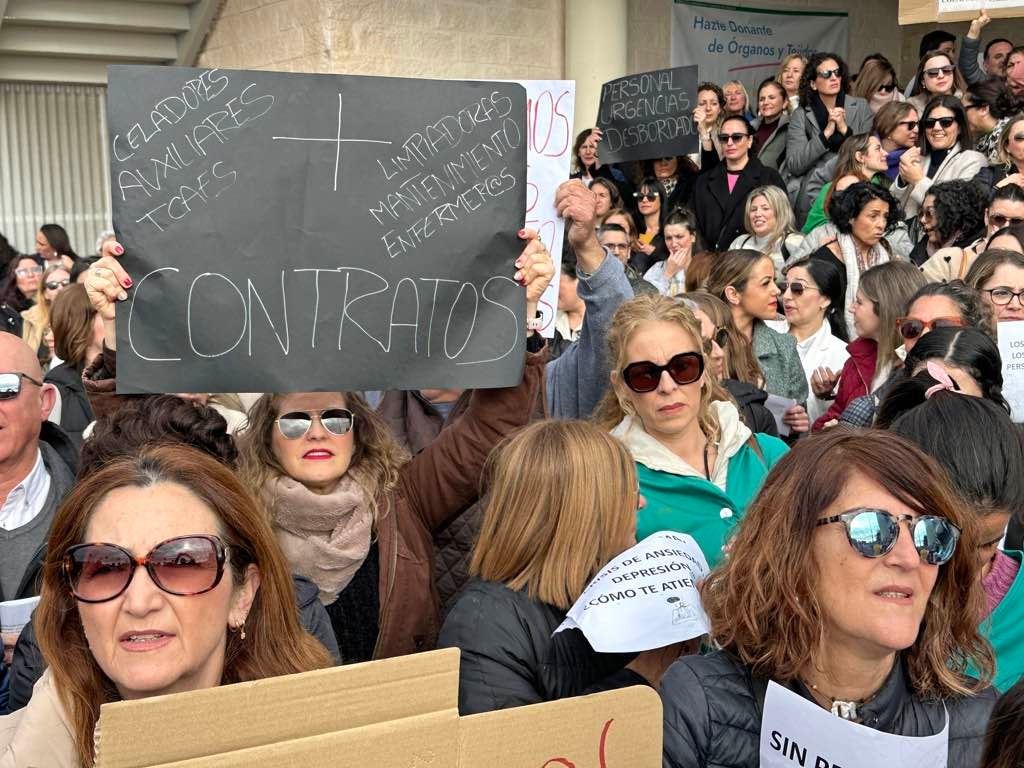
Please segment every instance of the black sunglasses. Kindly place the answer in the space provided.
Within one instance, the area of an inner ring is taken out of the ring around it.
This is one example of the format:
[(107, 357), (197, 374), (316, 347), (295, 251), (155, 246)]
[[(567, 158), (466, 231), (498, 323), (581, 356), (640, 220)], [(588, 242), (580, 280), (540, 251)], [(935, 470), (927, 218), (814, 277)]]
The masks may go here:
[(45, 281), (45, 288), (49, 290), (57, 290), (58, 288), (67, 287), (70, 283), (70, 279), (65, 279), (58, 281)]
[(634, 196), (637, 200), (641, 200), (651, 202), (659, 198), (658, 193), (654, 192), (649, 192), (645, 193), (641, 192), (634, 192)]
[(899, 121), (896, 125), (905, 127), (909, 131), (916, 130), (919, 124), (918, 121), (913, 121), (907, 120), (907, 121)]
[(713, 351), (713, 345), (717, 344), (719, 348), (724, 350), (728, 343), (728, 331), (724, 328), (716, 328), (711, 337), (701, 340), (705, 355), (711, 355)]
[(830, 70), (819, 70), (817, 74), (819, 78), (828, 80), (834, 77), (841, 77), (841, 68), (835, 68)]
[(318, 420), (323, 428), (332, 435), (339, 436), (346, 434), (353, 428), (354, 416), (349, 410), (340, 408), (333, 408), (320, 411), (301, 411), (289, 412), (276, 419), (279, 430), (286, 439), (292, 440), (301, 438), (311, 429), (314, 420)]
[(841, 514), (818, 520), (816, 525), (820, 526), (840, 522), (844, 524), (848, 540), (852, 548), (862, 556), (870, 558), (882, 557), (893, 549), (900, 533), (901, 523), (907, 522), (912, 539), (922, 561), (930, 565), (942, 565), (952, 558), (961, 532), (959, 528), (944, 517), (927, 515), (915, 518), (910, 515), (894, 515), (886, 510), (867, 508), (857, 508)]
[(745, 133), (720, 133), (716, 135), (721, 144), (738, 143), (743, 140), (748, 138), (749, 135)]
[(934, 78), (938, 77), (941, 75), (948, 75), (953, 74), (955, 67), (948, 65), (941, 67), (922, 70), (925, 75)]
[(943, 117), (939, 118), (927, 118), (919, 122), (926, 130), (932, 129), (937, 125), (944, 129), (950, 128), (957, 120), (953, 117)]
[(661, 366), (649, 361), (642, 361), (629, 364), (622, 372), (623, 381), (630, 389), (638, 393), (645, 393), (653, 391), (658, 387), (663, 372), (667, 371), (675, 383), (680, 386), (690, 384), (698, 380), (704, 372), (704, 360), (702, 355), (696, 352), (685, 352), (673, 356), (666, 365)]
[(17, 397), (21, 390), (21, 379), (23, 378), (39, 387), (43, 387), (43, 382), (39, 381), (24, 373), (16, 372), (14, 373), (0, 373), (0, 400), (13, 399)]
[[(1012, 225), (1019, 225), (1024, 223), (1024, 218), (1010, 217), (1000, 214), (992, 214), (990, 217), (991, 222), (999, 229)], [(1024, 141), (1024, 135), (1020, 138)]]
[(62, 569), (73, 596), (80, 601), (88, 603), (106, 602), (119, 596), (127, 589), (138, 566), (144, 566), (154, 584), (163, 591), (176, 596), (190, 596), (212, 591), (221, 581), (229, 549), (218, 537), (211, 535), (191, 535), (169, 539), (157, 544), (146, 556), (138, 557), (119, 545), (107, 543), (85, 543), (67, 548), (62, 561)]
[(787, 290), (790, 290), (794, 296), (798, 297), (802, 296), (805, 290), (819, 290), (814, 286), (812, 286), (800, 281), (782, 281), (777, 284), (781, 294), (785, 294)]
[(884, 93), (889, 93), (893, 92), (896, 88), (896, 83), (890, 83), (883, 85), (879, 86), (878, 90)]

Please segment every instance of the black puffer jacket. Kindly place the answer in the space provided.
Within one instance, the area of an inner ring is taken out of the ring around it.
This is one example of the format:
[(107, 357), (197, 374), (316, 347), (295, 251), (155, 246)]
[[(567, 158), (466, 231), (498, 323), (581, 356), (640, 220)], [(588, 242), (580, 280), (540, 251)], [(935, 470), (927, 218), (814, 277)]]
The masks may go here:
[(466, 715), (532, 704), (622, 687), (647, 684), (643, 678), (624, 667), (633, 655), (596, 653), (578, 629), (552, 634), (565, 618), (565, 612), (494, 582), (472, 581), (462, 592), (442, 626), (437, 646), (461, 648), (459, 712)]
[[(33, 621), (31, 619), (21, 632), (15, 646), (10, 671), (10, 691), (7, 711), (0, 714), (7, 714), (20, 709), (27, 705), (32, 695), (34, 685), (47, 668), (36, 638)], [(336, 639), (327, 612), (319, 600), (319, 590), (314, 583), (302, 577), (293, 576), (300, 623), (305, 630), (323, 644), (331, 654), (336, 664), (340, 664), (340, 655)]]
[[(768, 680), (753, 678), (747, 667), (725, 652), (716, 652), (706, 656), (687, 656), (674, 663), (662, 680), (661, 693), (664, 710), (664, 768), (756, 768), (759, 764), (760, 722)], [(932, 736), (942, 731), (947, 710), (950, 718), (948, 768), (975, 768), (979, 765), (984, 733), (996, 696), (993, 688), (974, 698), (965, 697), (940, 701), (924, 701), (912, 694), (900, 662), (874, 699), (859, 708), (864, 717), (863, 724), (888, 733), (913, 737)], [(788, 686), (810, 700), (810, 693), (801, 683)]]

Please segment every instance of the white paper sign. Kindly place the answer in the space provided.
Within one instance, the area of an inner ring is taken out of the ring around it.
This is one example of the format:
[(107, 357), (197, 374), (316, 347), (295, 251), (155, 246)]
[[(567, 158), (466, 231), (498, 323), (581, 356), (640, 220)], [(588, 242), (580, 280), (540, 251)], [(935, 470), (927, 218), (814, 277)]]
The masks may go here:
[(597, 652), (638, 652), (663, 647), (701, 636), (709, 631), (708, 621), (701, 604), (697, 584), (708, 575), (708, 564), (700, 548), (690, 535), (671, 532), (659, 532), (648, 537), (605, 566), (586, 588), (556, 632), (572, 628), (579, 628)]
[(898, 766), (902, 768), (945, 768), (947, 764), (949, 719), (947, 713), (945, 726), (939, 734), (928, 737), (907, 737), (887, 733), (839, 718), (812, 702), (774, 682), (768, 684), (761, 723), (760, 754), (760, 768), (877, 768), (881, 766)]
[(573, 140), (572, 128), (574, 116), (575, 80), (520, 80), (527, 93), (527, 143), (528, 151), (526, 227), (538, 231), (554, 262), (555, 270), (554, 278), (542, 297), (539, 308), (543, 315), (542, 335), (547, 338), (553, 337), (558, 294), (564, 227), (564, 220), (557, 216), (554, 205), (554, 197), (558, 186), (569, 177)]
[(772, 413), (780, 436), (790, 435), (790, 427), (783, 422), (783, 418), (786, 412), (796, 404), (796, 400), (769, 394), (765, 403), (765, 407)]
[(938, 0), (937, 13), (949, 13), (971, 11), (979, 11), (983, 9), (991, 10), (994, 9), (1017, 8), (1021, 6), (1021, 0)]
[(1003, 383), (1002, 394), (1010, 405), (1012, 421), (1019, 423), (1024, 421), (1024, 321), (998, 322), (997, 332), (998, 336), (998, 346), (1002, 362)]
[(40, 600), (39, 596), (0, 602), (0, 632), (19, 634), (24, 626), (28, 623), (33, 611)]

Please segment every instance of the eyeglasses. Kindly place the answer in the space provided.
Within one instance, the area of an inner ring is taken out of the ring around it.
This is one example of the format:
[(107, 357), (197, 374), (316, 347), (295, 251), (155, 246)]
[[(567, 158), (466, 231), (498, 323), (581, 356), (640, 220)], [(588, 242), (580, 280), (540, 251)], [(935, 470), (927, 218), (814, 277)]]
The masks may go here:
[(901, 126), (905, 127), (909, 131), (916, 130), (919, 124), (918, 121), (912, 121), (908, 120), (906, 121), (901, 121), (897, 123), (897, 126)]
[(982, 289), (983, 292), (988, 293), (993, 304), (1001, 306), (1009, 305), (1016, 296), (1018, 303), (1024, 306), (1024, 300), (1020, 297), (1024, 297), (1024, 291), (1016, 292), (1007, 287), (997, 287), (992, 289)]
[(922, 220), (931, 220), (935, 218), (935, 211), (934, 207), (930, 206), (921, 209), (919, 216)]
[(67, 287), (70, 283), (70, 279), (65, 279), (58, 281), (46, 281), (44, 285), (46, 289), (51, 290), (56, 290), (60, 288)]
[(638, 200), (652, 202), (657, 199), (658, 199), (659, 195), (655, 192), (649, 192), (645, 193), (639, 192), (634, 192), (634, 197)]
[(144, 566), (154, 584), (163, 591), (176, 596), (190, 596), (205, 593), (215, 588), (222, 578), (229, 548), (218, 537), (210, 535), (191, 535), (168, 539), (158, 544), (145, 556), (137, 557), (119, 545), (107, 543), (86, 543), (70, 547), (65, 553), (62, 562), (62, 569), (72, 594), (77, 600), (88, 603), (99, 603), (115, 599), (127, 589), (138, 566)]
[(841, 77), (841, 68), (835, 68), (830, 70), (820, 70), (816, 72), (819, 78), (828, 80), (834, 77), (838, 78)]
[(314, 420), (318, 420), (323, 428), (332, 435), (339, 436), (346, 434), (353, 428), (354, 416), (349, 410), (336, 408), (319, 411), (297, 411), (287, 413), (276, 419), (279, 430), (286, 439), (292, 440), (301, 438), (308, 432), (312, 425)]
[(848, 540), (852, 548), (862, 556), (870, 558), (882, 557), (893, 549), (900, 533), (900, 523), (906, 522), (914, 544), (922, 561), (930, 565), (942, 565), (952, 558), (961, 532), (959, 528), (944, 517), (927, 515), (915, 518), (910, 515), (894, 515), (886, 510), (866, 508), (857, 508), (841, 514), (818, 520), (816, 526), (840, 522), (844, 524)]
[(629, 244), (625, 243), (603, 243), (602, 245), (609, 250), (613, 252), (628, 252), (630, 248)]
[(729, 134), (721, 133), (717, 135), (718, 140), (723, 144), (733, 143), (737, 143), (748, 138), (748, 134), (744, 133), (733, 133)]
[(816, 287), (812, 286), (800, 281), (782, 281), (777, 284), (781, 294), (784, 294), (789, 289), (795, 297), (801, 297), (806, 290), (820, 290)]
[[(990, 214), (990, 221), (999, 229), (1012, 225), (1019, 225), (1024, 223), (1024, 218), (1010, 217), (1000, 214)], [(1024, 140), (1024, 136), (1022, 136), (1022, 140)]]
[(936, 318), (926, 321), (911, 317), (899, 318), (896, 322), (896, 327), (903, 338), (907, 340), (916, 339), (926, 332), (937, 328), (952, 327), (961, 327), (965, 324), (962, 318), (949, 316)]
[(931, 130), (937, 125), (944, 129), (950, 128), (957, 121), (952, 117), (943, 117), (939, 118), (928, 118), (919, 122), (926, 130)]
[(728, 343), (728, 331), (724, 328), (716, 328), (711, 337), (701, 340), (705, 355), (711, 355), (715, 345), (724, 350)]
[(896, 88), (895, 83), (891, 83), (883, 85), (878, 87), (878, 91), (885, 93), (892, 93)]
[(37, 380), (26, 374), (19, 372), (13, 372), (9, 373), (0, 373), (0, 400), (14, 399), (18, 396), (21, 390), (21, 379), (23, 378), (39, 387), (43, 387), (43, 382)]
[(15, 273), (17, 277), (24, 277), (42, 274), (44, 270), (41, 266), (34, 266), (32, 267), (15, 269)]
[(661, 366), (649, 361), (636, 362), (629, 365), (621, 372), (625, 384), (636, 393), (645, 393), (653, 391), (658, 387), (663, 372), (667, 371), (675, 383), (681, 386), (693, 383), (699, 379), (704, 371), (704, 359), (698, 352), (685, 352), (673, 356), (666, 365)]
[(932, 78), (936, 78), (942, 75), (949, 75), (953, 73), (955, 68), (951, 65), (947, 65), (942, 67), (927, 69), (923, 71), (925, 75)]

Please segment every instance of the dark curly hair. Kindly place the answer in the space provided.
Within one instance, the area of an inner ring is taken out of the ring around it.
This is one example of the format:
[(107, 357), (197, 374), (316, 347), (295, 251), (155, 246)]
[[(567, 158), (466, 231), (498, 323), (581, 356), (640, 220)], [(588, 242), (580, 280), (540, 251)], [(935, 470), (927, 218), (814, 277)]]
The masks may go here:
[(932, 185), (927, 194), (934, 196), (936, 227), (941, 243), (963, 248), (973, 243), (985, 234), (985, 211), (989, 202), (989, 192), (982, 183), (975, 180), (953, 180)]
[(811, 98), (815, 91), (810, 88), (811, 84), (817, 77), (818, 70), (822, 63), (828, 60), (836, 61), (840, 70), (841, 82), (841, 93), (850, 93), (850, 76), (847, 64), (838, 54), (825, 52), (817, 52), (810, 57), (807, 65), (802, 73), (799, 85), (799, 103), (801, 107), (809, 107)]
[(840, 233), (848, 234), (852, 233), (852, 222), (873, 199), (885, 202), (889, 207), (887, 217), (886, 234), (890, 233), (904, 217), (898, 201), (885, 189), (869, 182), (858, 182), (832, 197), (828, 207), (829, 217)]
[(135, 455), (145, 446), (158, 443), (183, 444), (202, 451), (232, 469), (237, 466), (238, 452), (233, 439), (229, 433), (225, 419), (214, 408), (197, 404), (173, 395), (155, 395), (130, 400), (109, 417), (96, 420), (92, 435), (83, 444), (78, 475), (79, 480), (113, 460), (128, 455)]
[(913, 294), (907, 303), (906, 311), (908, 315), (911, 308), (919, 298), (934, 296), (947, 298), (958, 306), (964, 326), (975, 328), (994, 338), (994, 331), (991, 320), (991, 311), (978, 290), (958, 278), (947, 282), (938, 282), (928, 283)]

